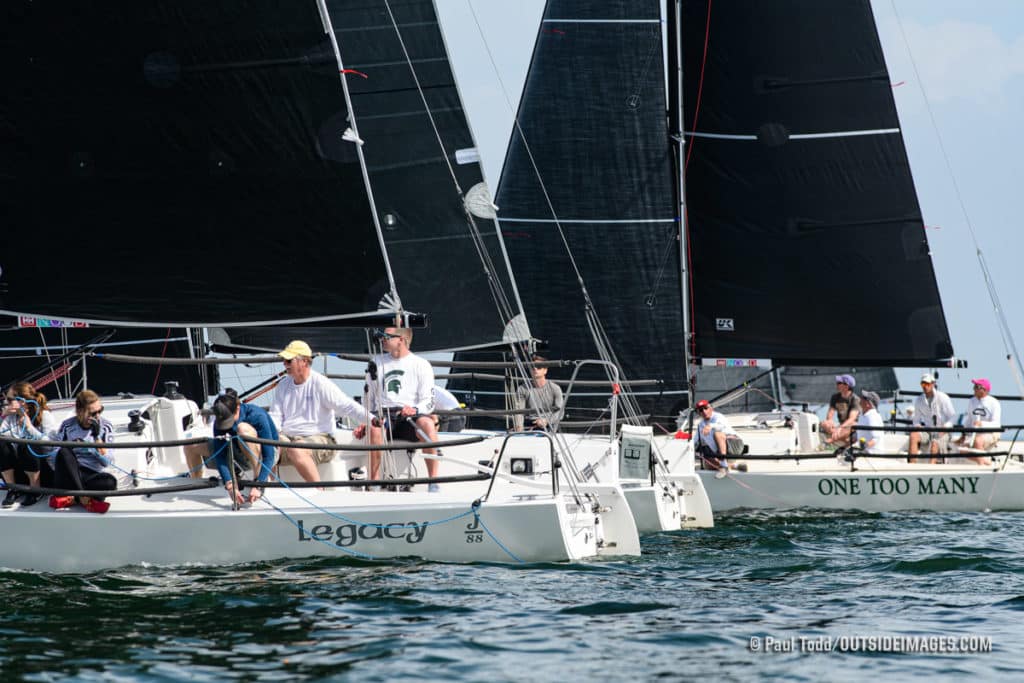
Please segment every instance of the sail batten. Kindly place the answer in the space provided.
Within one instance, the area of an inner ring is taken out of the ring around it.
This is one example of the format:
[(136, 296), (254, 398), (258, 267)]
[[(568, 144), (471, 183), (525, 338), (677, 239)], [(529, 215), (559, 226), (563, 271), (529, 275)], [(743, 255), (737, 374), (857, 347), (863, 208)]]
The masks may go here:
[[(546, 347), (544, 353), (552, 358), (580, 360), (603, 357), (605, 340), (594, 341), (587, 319), (592, 307), (627, 379), (663, 379), (664, 392), (643, 397), (640, 408), (675, 402), (685, 382), (681, 328), (678, 245), (679, 226), (673, 195), (664, 88), (663, 40), (658, 1), (580, 2), (549, 0), (540, 25), (496, 197), (498, 220), (531, 331)], [(574, 391), (574, 397), (590, 407), (607, 406), (609, 395), (584, 396)], [(594, 380), (605, 372), (598, 366), (582, 368), (581, 377)], [(574, 277), (577, 264), (581, 282)]]
[(684, 120), (689, 128), (685, 176), (688, 241), (693, 261), (691, 308), (696, 358), (770, 358), (775, 365), (931, 366), (954, 356), (882, 51), (868, 0), (715, 3), (709, 14), (709, 0), (682, 0)]

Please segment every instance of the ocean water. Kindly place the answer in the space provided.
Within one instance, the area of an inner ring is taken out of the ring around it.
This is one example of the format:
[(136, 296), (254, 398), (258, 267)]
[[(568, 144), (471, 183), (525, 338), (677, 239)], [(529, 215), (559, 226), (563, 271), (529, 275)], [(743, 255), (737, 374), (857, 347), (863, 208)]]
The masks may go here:
[(518, 566), (437, 564), (411, 560), (374, 564), (340, 557), (219, 567), (131, 568), (87, 575), (69, 576), (0, 571), (0, 668), (5, 680), (275, 681), (318, 680), (542, 681), (601, 680), (756, 680), (981, 679), (1019, 680), (1024, 673), (1020, 624), (1024, 615), (1024, 514), (848, 513), (803, 511), (720, 514), (716, 528), (646, 536), (641, 557), (580, 563)]

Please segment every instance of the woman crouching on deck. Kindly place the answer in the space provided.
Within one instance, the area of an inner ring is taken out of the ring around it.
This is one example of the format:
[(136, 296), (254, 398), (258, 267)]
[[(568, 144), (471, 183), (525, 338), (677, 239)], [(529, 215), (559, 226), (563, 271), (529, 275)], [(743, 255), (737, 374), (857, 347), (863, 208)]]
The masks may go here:
[[(106, 448), (61, 447), (56, 456), (54, 479), (54, 488), (70, 490), (117, 490), (117, 479), (112, 475), (104, 471)], [(103, 407), (99, 395), (90, 390), (83, 390), (76, 397), (75, 405), (76, 415), (64, 421), (58, 429), (58, 441), (81, 441), (89, 443), (108, 443), (112, 441), (113, 427), (108, 420), (101, 418)], [(110, 505), (101, 498), (82, 497), (78, 501), (90, 512), (105, 513)], [(71, 507), (77, 500), (71, 496), (51, 496), (49, 506), (56, 509)]]

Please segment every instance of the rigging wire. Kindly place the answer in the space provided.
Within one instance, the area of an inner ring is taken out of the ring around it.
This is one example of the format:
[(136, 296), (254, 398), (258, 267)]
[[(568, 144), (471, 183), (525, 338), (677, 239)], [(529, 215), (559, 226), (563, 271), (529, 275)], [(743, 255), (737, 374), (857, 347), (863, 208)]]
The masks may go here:
[[(513, 114), (513, 132), (519, 136), (549, 212), (562, 243), (584, 300), (585, 316), (600, 359), (611, 362), (621, 369), (589, 293), (574, 254), (569, 244), (561, 221), (555, 208), (546, 184), (536, 161), (532, 148), (522, 127), (507, 88), (502, 78), (494, 57), (471, 0), (467, 0), (467, 4), (474, 21), (509, 111)], [(630, 397), (624, 401), (624, 411), (631, 419), (638, 419), (640, 411), (634, 398)], [(627, 379), (623, 374), (619, 380)], [(621, 396), (629, 396), (627, 391)]]
[(409, 69), (443, 158), (464, 211), (472, 241), (477, 252), (498, 310), (503, 322), (507, 323), (514, 318), (516, 314), (507, 294), (496, 276), (496, 269), (485, 244), (483, 236), (466, 204), (466, 198), (458, 179), (432, 111), (428, 102), (412, 60), (392, 9), (390, 0), (384, 0), (384, 4), (397, 37), (405, 60)]
[[(150, 393), (155, 395), (157, 386), (162, 368), (162, 363), (157, 365), (152, 387)], [(162, 360), (166, 355), (167, 350), (172, 328), (167, 328), (167, 332), (164, 341), (160, 356)]]
[(936, 136), (939, 148), (973, 244), (985, 284), (992, 304), (1009, 365), (1021, 395), (1024, 399), (1024, 385), (1018, 372), (1021, 365), (1019, 354), (995, 288), (995, 284), (986, 263), (977, 235), (967, 209), (948, 154), (929, 98), (906, 34), (895, 0), (890, 0), (893, 11), (928, 115)]

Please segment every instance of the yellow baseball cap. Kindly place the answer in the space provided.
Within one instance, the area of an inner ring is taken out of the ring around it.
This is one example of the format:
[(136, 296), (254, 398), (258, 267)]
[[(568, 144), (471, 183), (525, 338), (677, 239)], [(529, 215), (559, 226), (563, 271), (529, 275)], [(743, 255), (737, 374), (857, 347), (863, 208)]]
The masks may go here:
[(278, 353), (280, 357), (286, 360), (290, 360), (296, 357), (300, 356), (312, 358), (313, 354), (309, 346), (306, 342), (299, 340), (294, 340), (289, 343), (285, 349)]

